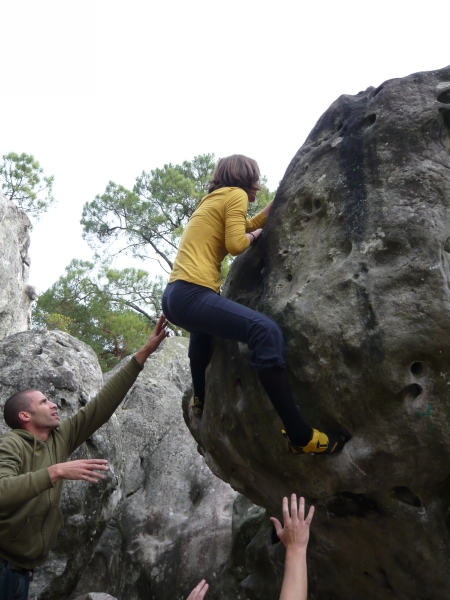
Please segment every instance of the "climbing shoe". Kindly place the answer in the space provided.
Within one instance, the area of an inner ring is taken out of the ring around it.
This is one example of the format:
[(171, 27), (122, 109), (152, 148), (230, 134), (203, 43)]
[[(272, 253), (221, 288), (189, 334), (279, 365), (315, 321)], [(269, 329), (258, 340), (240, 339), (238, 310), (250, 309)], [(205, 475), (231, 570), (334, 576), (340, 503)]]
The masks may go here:
[(190, 410), (193, 416), (198, 419), (201, 419), (203, 412), (203, 404), (199, 399), (199, 398), (195, 396), (192, 402), (189, 407)]
[(286, 437), (289, 451), (294, 454), (312, 454), (319, 453), (330, 454), (340, 452), (347, 440), (345, 436), (336, 432), (331, 432), (323, 433), (316, 429), (312, 429), (312, 437), (310, 441), (306, 446), (302, 447), (295, 444), (291, 441), (284, 430), (282, 430), (283, 435)]

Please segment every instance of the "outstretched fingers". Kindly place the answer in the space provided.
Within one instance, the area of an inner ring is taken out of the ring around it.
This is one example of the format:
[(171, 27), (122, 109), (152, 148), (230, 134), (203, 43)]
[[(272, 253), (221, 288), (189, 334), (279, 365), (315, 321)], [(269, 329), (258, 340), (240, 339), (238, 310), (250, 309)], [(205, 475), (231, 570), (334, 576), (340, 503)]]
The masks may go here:
[(277, 536), (280, 538), (281, 535), (283, 531), (283, 526), (278, 519), (274, 517), (270, 517), (270, 520), (273, 524), (275, 528)]
[(203, 579), (199, 583), (192, 591), (188, 597), (187, 600), (202, 600), (206, 594), (209, 588), (209, 584)]
[(309, 510), (308, 514), (305, 520), (305, 524), (309, 527), (313, 517), (314, 516), (315, 508), (314, 506), (311, 506)]
[(283, 516), (284, 526), (290, 521), (291, 516), (289, 512), (289, 508), (288, 499), (287, 497), (283, 497), (282, 506), (282, 512)]
[[(155, 327), (154, 331), (156, 336), (160, 336), (162, 332), (164, 332), (166, 327), (170, 324), (169, 323), (166, 318), (164, 314), (162, 314), (159, 318)], [(170, 332), (167, 332), (167, 336), (168, 334)]]
[(314, 507), (310, 507), (307, 517), (305, 519), (305, 497), (299, 497), (298, 502), (296, 494), (292, 494), (290, 498), (290, 504), (287, 497), (284, 497), (282, 503), (283, 525), (274, 516), (270, 519), (274, 526), (277, 534), (279, 538), (287, 548), (292, 546), (301, 547), (306, 547), (309, 537), (309, 529), (314, 513)]
[[(300, 510), (301, 506), (300, 505), (297, 509), (297, 497), (295, 493), (291, 494), (291, 519), (293, 523), (297, 523), (300, 517)], [(302, 497), (300, 500), (304, 500)]]

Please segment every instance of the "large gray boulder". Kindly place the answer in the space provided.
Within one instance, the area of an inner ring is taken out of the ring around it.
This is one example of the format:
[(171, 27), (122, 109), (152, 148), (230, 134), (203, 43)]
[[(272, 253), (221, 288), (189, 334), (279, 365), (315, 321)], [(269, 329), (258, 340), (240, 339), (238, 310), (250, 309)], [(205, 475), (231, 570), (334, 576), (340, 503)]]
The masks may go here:
[(392, 80), (354, 96), (343, 95), (325, 112), (289, 166), (278, 191), (273, 210), (260, 242), (235, 261), (228, 277), (225, 296), (272, 316), (280, 325), (286, 338), (290, 379), (301, 413), (313, 427), (342, 429), (353, 437), (337, 456), (290, 456), (279, 432), (281, 424), (250, 367), (247, 347), (233, 342), (217, 342), (208, 375), (206, 405), (202, 424), (191, 423), (191, 429), (212, 471), (256, 503), (279, 515), (280, 497), (294, 491), (304, 495), (317, 506), (310, 548), (311, 593), (322, 600), (447, 598), (449, 589), (450, 425), (450, 68)]
[[(87, 458), (108, 458), (111, 476), (95, 485), (79, 481), (66, 481), (63, 488), (62, 507), (65, 523), (47, 563), (37, 569), (30, 590), (30, 598), (49, 599), (63, 599), (73, 588), (81, 570), (85, 568), (101, 535), (112, 515), (120, 497), (120, 477), (122, 470), (121, 438), (117, 419), (114, 415), (108, 423), (99, 430), (72, 455), (72, 459)], [(58, 405), (61, 417), (65, 418), (73, 414), (86, 403), (101, 388), (103, 377), (95, 354), (89, 346), (65, 333), (54, 331), (39, 333), (28, 331), (9, 336), (0, 341), (0, 410), (2, 416), (5, 399), (17, 391), (30, 388), (38, 389)], [(0, 433), (8, 429), (0, 417)]]
[(30, 307), (32, 300), (36, 298), (35, 292), (28, 284), (30, 260), (28, 250), (30, 241), (29, 234), (31, 224), (26, 214), (2, 194), (0, 194), (0, 329), (0, 339), (8, 335), (27, 330), (29, 326), (30, 314)]

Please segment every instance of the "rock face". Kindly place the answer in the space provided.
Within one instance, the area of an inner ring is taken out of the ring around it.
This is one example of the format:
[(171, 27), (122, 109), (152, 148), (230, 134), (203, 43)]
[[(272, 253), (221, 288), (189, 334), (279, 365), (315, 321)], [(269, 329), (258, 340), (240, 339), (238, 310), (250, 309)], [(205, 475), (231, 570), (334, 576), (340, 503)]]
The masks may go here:
[(353, 436), (341, 454), (334, 456), (290, 456), (279, 432), (281, 424), (250, 367), (248, 348), (233, 342), (217, 342), (209, 371), (205, 412), (200, 426), (190, 425), (210, 468), (237, 490), (279, 517), (280, 497), (295, 490), (317, 506), (310, 547), (310, 589), (313, 597), (328, 600), (448, 598), (450, 563), (450, 334), (450, 67), (390, 81), (354, 96), (341, 96), (321, 118), (292, 161), (279, 188), (273, 210), (260, 242), (233, 263), (225, 293), (229, 298), (272, 316), (281, 326), (287, 343), (289, 377), (302, 414), (311, 425), (321, 428), (340, 428)]
[(0, 287), (1, 291), (0, 298), (0, 339), (8, 335), (27, 330), (29, 326), (29, 315), (30, 305), (35, 294), (32, 288), (27, 287), (30, 261), (28, 254), (29, 241), (29, 233), (31, 224), (25, 213), (0, 193)]
[(204, 577), (212, 583), (211, 599), (229, 598), (223, 595), (221, 572), (230, 550), (233, 502), (237, 494), (226, 484), (212, 474), (197, 451), (196, 445), (183, 421), (181, 402), (182, 395), (190, 385), (190, 374), (187, 358), (187, 339), (169, 338), (165, 343), (163, 350), (151, 356), (139, 378), (131, 390), (121, 410), (117, 411), (122, 441), (124, 464), (121, 502), (100, 541), (93, 559), (72, 596), (76, 598), (86, 591), (105, 591), (122, 600), (185, 598), (193, 587)]

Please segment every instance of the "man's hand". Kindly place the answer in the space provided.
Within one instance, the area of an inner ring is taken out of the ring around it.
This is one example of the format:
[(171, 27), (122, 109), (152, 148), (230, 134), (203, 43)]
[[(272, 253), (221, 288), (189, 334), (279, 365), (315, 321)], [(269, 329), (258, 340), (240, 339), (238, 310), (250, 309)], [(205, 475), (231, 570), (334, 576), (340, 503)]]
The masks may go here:
[(152, 333), (146, 343), (135, 355), (135, 359), (139, 364), (143, 365), (147, 359), (158, 347), (163, 340), (169, 335), (170, 331), (166, 329), (168, 322), (163, 314), (161, 315)]
[(296, 494), (291, 494), (291, 513), (289, 515), (288, 498), (284, 496), (282, 507), (284, 527), (281, 524), (279, 520), (273, 517), (270, 519), (274, 525), (279, 538), (287, 548), (298, 549), (306, 549), (308, 543), (310, 526), (314, 513), (314, 508), (312, 505), (305, 520), (304, 518), (305, 508), (305, 499), (301, 496), (298, 509), (297, 508), (297, 499)]
[(209, 586), (204, 579), (192, 590), (192, 591), (188, 597), (187, 600), (202, 600), (204, 597), (209, 588)]
[(49, 467), (48, 470), (51, 480), (53, 484), (59, 480), (63, 479), (72, 480), (84, 480), (93, 483), (97, 483), (99, 479), (103, 479), (105, 476), (97, 471), (107, 471), (110, 469), (107, 465), (108, 461), (103, 459), (83, 459), (81, 460), (70, 461), (63, 463), (58, 463)]
[(280, 596), (280, 600), (307, 600), (307, 574), (306, 553), (309, 536), (309, 531), (314, 512), (314, 507), (311, 507), (305, 520), (304, 516), (305, 510), (305, 501), (303, 497), (300, 497), (299, 507), (297, 511), (297, 499), (296, 494), (291, 494), (291, 514), (289, 514), (288, 499), (284, 496), (282, 507), (284, 526), (275, 518), (270, 519), (273, 523), (275, 527), (277, 535), (286, 547), (285, 570), (284, 578)]

